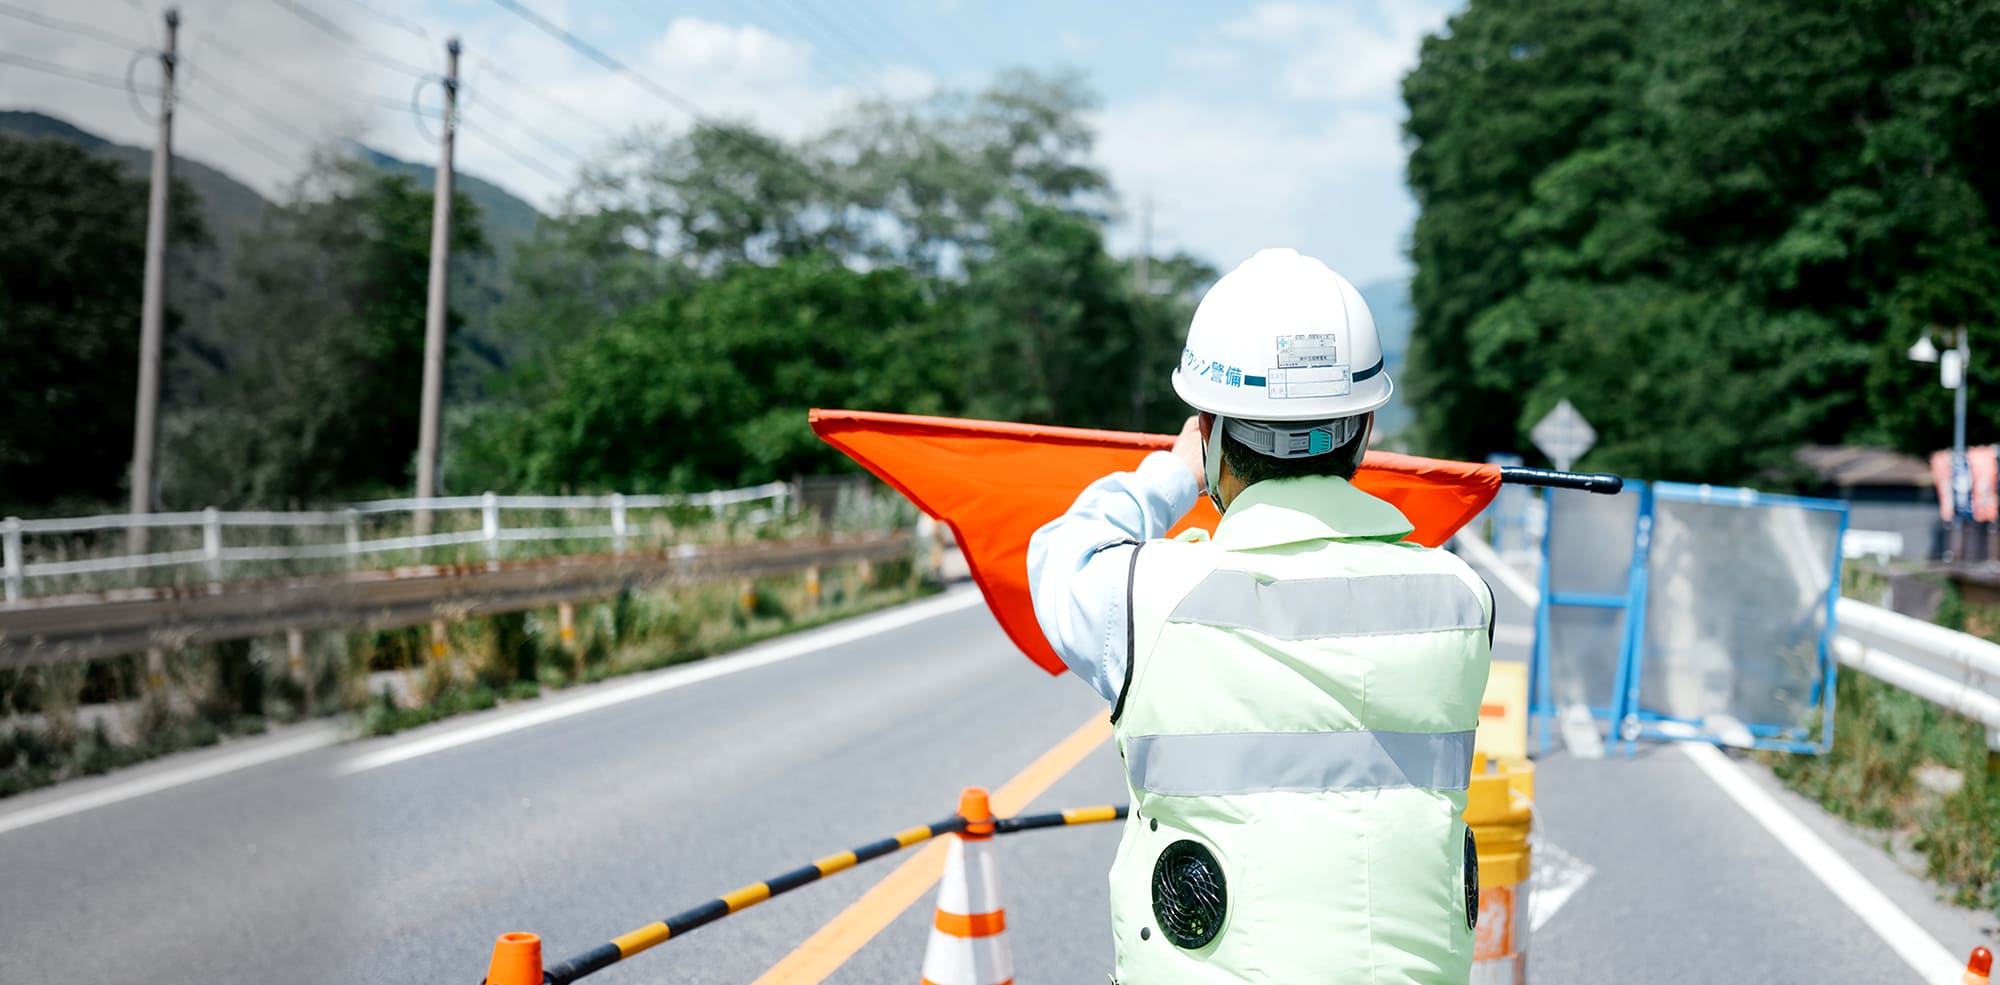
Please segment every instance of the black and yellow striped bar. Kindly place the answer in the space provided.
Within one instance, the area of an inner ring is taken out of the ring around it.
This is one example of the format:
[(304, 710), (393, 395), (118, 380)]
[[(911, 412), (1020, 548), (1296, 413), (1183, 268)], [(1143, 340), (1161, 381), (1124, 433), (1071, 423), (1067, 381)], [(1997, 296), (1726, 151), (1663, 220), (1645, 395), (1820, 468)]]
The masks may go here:
[(544, 981), (553, 985), (564, 985), (733, 913), (857, 865), (946, 834), (963, 831), (967, 822), (957, 815), (945, 820), (905, 830), (849, 851), (832, 855), (759, 883), (748, 885), (675, 915), (634, 930), (545, 970)]
[(1125, 819), (1128, 809), (1125, 805), (1104, 805), (1091, 807), (1074, 808), (1055, 813), (1011, 817), (996, 820), (995, 834), (1004, 834), (1050, 827), (1108, 822)]

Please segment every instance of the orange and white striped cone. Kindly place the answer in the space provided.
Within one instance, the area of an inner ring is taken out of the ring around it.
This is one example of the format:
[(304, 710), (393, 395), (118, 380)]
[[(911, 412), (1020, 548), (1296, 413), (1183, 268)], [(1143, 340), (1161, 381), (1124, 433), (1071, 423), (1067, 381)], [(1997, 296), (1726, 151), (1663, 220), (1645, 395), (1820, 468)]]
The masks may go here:
[(996, 848), (992, 840), (995, 825), (986, 789), (969, 787), (962, 793), (959, 812), (967, 821), (966, 830), (951, 841), (937, 901), (936, 913), (923, 964), (922, 985), (1012, 985), (1013, 963), (1005, 935), (1005, 915), (1000, 899)]

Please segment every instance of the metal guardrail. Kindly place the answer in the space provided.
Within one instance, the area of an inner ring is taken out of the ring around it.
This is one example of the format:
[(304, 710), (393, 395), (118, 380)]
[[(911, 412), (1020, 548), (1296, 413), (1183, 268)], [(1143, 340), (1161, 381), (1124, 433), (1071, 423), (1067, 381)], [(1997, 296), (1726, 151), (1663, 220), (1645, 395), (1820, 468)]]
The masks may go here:
[(345, 627), (363, 630), (389, 629), (601, 598), (648, 585), (779, 573), (824, 565), (909, 557), (914, 545), (908, 532), (884, 536), (711, 546), (686, 545), (656, 552), (456, 565), (427, 565), (268, 581), (213, 584), (196, 588), (133, 590), (27, 601), (0, 608), (0, 669), (88, 660), (158, 648), (166, 649), (289, 631)]
[(1841, 598), (1836, 609), (1838, 635), (1834, 647), (1840, 662), (1986, 726), (1989, 748), (2000, 752), (2000, 644), (1852, 599)]
[[(609, 541), (614, 553), (623, 553), (632, 535), (629, 511), (674, 508), (714, 508), (765, 501), (782, 514), (793, 495), (787, 483), (772, 483), (747, 488), (686, 495), (504, 496), (494, 494), (426, 500), (398, 499), (358, 503), (335, 511), (203, 511), (131, 515), (119, 514), (26, 520), (10, 517), (0, 522), (0, 579), (7, 604), (25, 600), (31, 579), (131, 571), (187, 565), (204, 565), (210, 581), (221, 581), (227, 565), (246, 562), (272, 562), (362, 558), (370, 555), (484, 543), (488, 559), (498, 559), (502, 543), (584, 539)], [(35, 562), (28, 560), (26, 546), (28, 537), (132, 529), (200, 528), (202, 547), (137, 554)], [(482, 513), (480, 530), (361, 539), (361, 518), (416, 511), (421, 506), (432, 513), (477, 509)], [(304, 529), (342, 527), (343, 538), (322, 544), (227, 546), (225, 529), (260, 528)], [(607, 523), (585, 526), (506, 528), (502, 523), (503, 510), (607, 510)]]
[[(2000, 751), (2000, 644), (1852, 599), (1840, 597), (1834, 611), (1836, 634), (1832, 647), (1841, 663), (1986, 726), (1989, 749)], [(1498, 580), (1532, 607), (1540, 604), (1539, 592), (1533, 583), (1503, 561), (1481, 538), (1462, 530), (1452, 544), (1470, 561), (1494, 573)]]

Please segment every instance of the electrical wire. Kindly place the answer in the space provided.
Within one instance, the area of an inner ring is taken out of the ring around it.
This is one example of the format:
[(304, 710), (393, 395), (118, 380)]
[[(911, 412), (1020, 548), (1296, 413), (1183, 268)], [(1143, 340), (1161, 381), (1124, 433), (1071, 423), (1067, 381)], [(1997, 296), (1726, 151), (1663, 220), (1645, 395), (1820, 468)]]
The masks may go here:
[[(263, 108), (239, 92), (222, 87), (211, 87), (219, 90), (220, 94), (230, 98), (243, 110), (271, 129), (288, 135), (310, 146), (317, 142), (315, 138), (279, 115)], [(193, 87), (183, 87), (183, 93)]]
[(779, 165), (790, 169), (830, 194), (841, 195), (841, 188), (791, 159), (779, 156), (762, 146), (739, 138), (734, 131), (713, 121), (703, 113), (698, 105), (632, 69), (627, 65), (514, 0), (492, 0), (498, 5), (603, 67), (624, 76), (660, 100), (688, 114), (699, 122), (713, 127), (724, 140)]
[[(7, 64), (108, 88), (126, 90), (127, 84), (125, 79), (84, 70), (80, 70), (30, 57), (0, 51), (0, 64)], [(160, 91), (157, 87), (141, 83), (148, 95), (156, 95)]]
[[(514, 116), (504, 113), (496, 113), (495, 117), (519, 134), (529, 138), (554, 154), (574, 162), (581, 162), (584, 156), (576, 150), (558, 142), (538, 129), (522, 122)], [(477, 90), (461, 79), (461, 98), (470, 103), (475, 101), (479, 94)], [(493, 104), (497, 107), (505, 105), (497, 101)]]
[[(823, 27), (822, 37), (833, 37), (839, 46), (858, 57), (863, 68), (880, 73), (884, 68), (883, 62), (850, 34), (839, 19), (829, 16), (814, 3), (789, 0), (765, 0), (770, 5), (779, 5), (799, 11)], [(861, 84), (872, 91), (879, 97), (883, 96), (878, 87), (864, 78)]]
[(438, 73), (433, 70), (374, 51), (367, 43), (316, 12), (300, 5), (293, 0), (272, 0), (278, 5), (289, 11), (296, 17), (351, 48), (361, 57), (376, 64), (419, 78), (433, 77)]
[(238, 127), (221, 114), (208, 110), (205, 106), (180, 99), (177, 104), (179, 108), (187, 110), (200, 117), (243, 146), (256, 152), (272, 162), (289, 169), (302, 170), (298, 160), (277, 150), (252, 134)]
[(393, 27), (409, 32), (427, 42), (434, 40), (429, 32), (415, 21), (381, 9), (363, 0), (346, 0), (346, 2), (379, 21)]
[(462, 116), (458, 125), (459, 132), (477, 134), (487, 143), (521, 164), (537, 172), (560, 186), (568, 186), (571, 177), (509, 143), (493, 132), (477, 125)]
[(490, 75), (499, 80), (503, 86), (555, 110), (566, 118), (591, 124), (594, 128), (609, 134), (610, 130), (593, 118), (593, 115), (582, 110), (574, 105), (526, 84), (493, 62), (482, 57), (477, 57), (471, 60), (475, 68), (483, 75)]
[(917, 65), (937, 78), (943, 78), (943, 73), (929, 59), (922, 47), (914, 42), (896, 26), (894, 22), (879, 13), (870, 0), (853, 0), (851, 6), (882, 35), (890, 39), (891, 43), (910, 55)]
[(346, 108), (342, 103), (319, 89), (300, 82), (228, 45), (219, 38), (204, 32), (196, 36), (197, 43), (205, 47), (212, 47), (230, 58), (299, 94), (335, 111), (341, 111)]
[[(829, 58), (814, 57), (810, 62), (821, 78), (837, 88), (844, 83), (828, 72), (825, 66), (832, 66), (848, 84), (861, 89), (872, 88), (866, 77), (845, 63)], [(820, 49), (825, 50), (832, 46), (824, 44), (824, 38), (805, 24), (790, 7), (781, 7), (767, 3), (763, 5), (768, 13), (775, 13), (784, 23), (789, 32), (820, 43)], [(783, 29), (779, 33), (788, 33)], [(768, 16), (764, 19), (769, 22)]]
[(9, 4), (0, 2), (0, 14), (50, 29), (66, 32), (129, 50), (146, 49), (154, 46), (108, 32), (87, 24), (55, 18)]

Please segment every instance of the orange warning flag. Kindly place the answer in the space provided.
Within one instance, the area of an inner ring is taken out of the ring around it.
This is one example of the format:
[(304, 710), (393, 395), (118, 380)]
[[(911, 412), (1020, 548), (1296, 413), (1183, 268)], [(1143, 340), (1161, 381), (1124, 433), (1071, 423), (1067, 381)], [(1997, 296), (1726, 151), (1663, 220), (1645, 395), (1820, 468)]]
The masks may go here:
[[(1067, 510), (1086, 486), (1110, 473), (1133, 470), (1149, 452), (1171, 448), (1174, 436), (865, 412), (814, 409), (809, 416), (814, 432), (910, 499), (916, 506), (949, 525), (989, 606), (1005, 632), (1033, 662), (1055, 675), (1066, 669), (1042, 635), (1034, 615), (1026, 562), (1029, 539), (1038, 528)], [(1370, 451), (1354, 481), (1358, 487), (1397, 506), (1416, 528), (1411, 540), (1438, 547), (1488, 505), (1502, 481), (1499, 467)], [(1172, 532), (1197, 527), (1212, 530), (1219, 517), (1205, 496)]]

